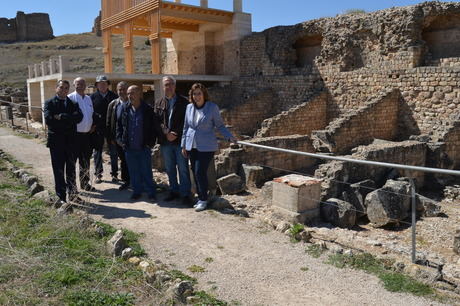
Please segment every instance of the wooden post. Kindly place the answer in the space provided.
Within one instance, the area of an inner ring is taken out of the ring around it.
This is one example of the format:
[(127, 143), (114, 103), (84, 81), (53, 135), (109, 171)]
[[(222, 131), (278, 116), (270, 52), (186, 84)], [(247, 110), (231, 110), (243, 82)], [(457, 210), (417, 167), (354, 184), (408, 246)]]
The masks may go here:
[(159, 8), (150, 14), (150, 18), (151, 36), (150, 34), (149, 39), (151, 46), (151, 50), (152, 74), (160, 74), (161, 70), (160, 59), (161, 61), (160, 38), (161, 27), (160, 24), (160, 13)]
[(134, 73), (133, 51), (133, 35), (132, 31), (133, 27), (133, 23), (134, 22), (130, 21), (124, 24), (124, 40), (123, 45), (124, 49), (125, 71), (126, 73), (130, 74)]
[(104, 60), (105, 73), (112, 73), (113, 69), (112, 58), (112, 50), (111, 37), (111, 33), (110, 29), (108, 29), (102, 31), (103, 48)]

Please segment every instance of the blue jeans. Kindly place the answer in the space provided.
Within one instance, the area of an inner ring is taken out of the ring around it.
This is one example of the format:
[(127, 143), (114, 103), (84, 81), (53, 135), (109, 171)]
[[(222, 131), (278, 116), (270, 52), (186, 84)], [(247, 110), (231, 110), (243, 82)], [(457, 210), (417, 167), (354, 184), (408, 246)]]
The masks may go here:
[[(189, 170), (188, 164), (188, 160), (182, 154), (180, 145), (168, 144), (161, 144), (161, 151), (169, 181), (170, 191), (179, 194), (184, 197), (190, 195), (191, 186)], [(178, 184), (177, 177), (177, 172), (179, 172), (179, 180), (180, 184)]]
[(148, 148), (144, 148), (140, 150), (125, 149), (125, 154), (129, 172), (131, 183), (133, 190), (133, 194), (140, 195), (144, 191), (146, 191), (150, 197), (155, 196), (156, 194), (156, 185), (153, 179), (151, 157), (151, 150)]
[(199, 200), (207, 201), (208, 195), (208, 179), (207, 174), (210, 162), (212, 161), (215, 152), (201, 152), (195, 149), (190, 150), (192, 151), (188, 151), (189, 157), (190, 155), (191, 166), (195, 180), (197, 189), (198, 196)]

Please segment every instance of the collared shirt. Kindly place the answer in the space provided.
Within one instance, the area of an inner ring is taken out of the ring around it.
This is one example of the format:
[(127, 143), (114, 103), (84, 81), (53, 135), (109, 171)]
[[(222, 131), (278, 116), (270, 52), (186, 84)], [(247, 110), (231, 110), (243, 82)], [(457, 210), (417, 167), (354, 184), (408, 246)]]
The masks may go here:
[(118, 102), (115, 106), (115, 108), (117, 123), (120, 118), (122, 113), (123, 105), (125, 105), (128, 101), (129, 100), (125, 101), (122, 101), (121, 98), (119, 98)]
[(90, 131), (93, 123), (93, 104), (91, 99), (87, 94), (83, 97), (76, 92), (73, 92), (67, 96), (70, 98), (70, 99), (78, 104), (83, 114), (83, 118), (81, 122), (77, 124), (77, 132), (82, 133), (86, 133)]
[(128, 121), (128, 148), (130, 149), (139, 150), (143, 148), (143, 120), (144, 122), (143, 113), (143, 104), (137, 110), (133, 107), (129, 108)]
[(166, 99), (168, 103), (168, 126), (170, 129), (171, 125), (171, 122), (172, 116), (174, 105), (177, 99), (177, 95), (173, 95), (175, 96), (170, 99), (169, 100), (166, 96)]

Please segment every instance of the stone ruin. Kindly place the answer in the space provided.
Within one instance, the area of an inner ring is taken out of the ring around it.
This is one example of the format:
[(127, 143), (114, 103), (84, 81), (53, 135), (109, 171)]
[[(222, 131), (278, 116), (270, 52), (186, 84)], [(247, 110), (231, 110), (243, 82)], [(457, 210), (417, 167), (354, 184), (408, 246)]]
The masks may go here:
[(48, 14), (44, 13), (38, 13), (26, 14), (22, 11), (18, 11), (16, 17), (11, 19), (5, 18), (0, 18), (0, 43), (11, 43), (23, 41), (41, 41), (54, 38), (53, 31)]
[[(224, 119), (238, 137), (254, 143), (308, 152), (320, 152), (395, 163), (460, 170), (460, 3), (425, 2), (414, 6), (394, 8), (367, 14), (346, 15), (309, 21), (292, 26), (278, 26), (251, 35), (242, 40), (240, 51), (240, 78), (230, 85), (210, 88), (211, 95), (220, 105)], [(327, 162), (280, 152), (264, 151), (250, 147), (224, 149), (217, 158), (216, 169), (218, 178), (234, 173), (246, 178), (248, 165), (257, 166), (258, 175), (250, 174), (264, 182), (289, 171), (306, 171), (323, 179), (321, 201), (332, 199), (354, 201), (351, 197), (359, 196), (361, 200), (355, 206), (363, 205), (366, 195), (359, 192), (361, 183), (371, 178), (371, 185), (376, 188), (402, 188), (388, 178), (405, 184), (404, 177), (414, 177), (418, 190), (427, 186), (442, 187), (451, 183), (456, 178), (356, 165), (338, 162)], [(358, 185), (351, 189), (335, 181)]]

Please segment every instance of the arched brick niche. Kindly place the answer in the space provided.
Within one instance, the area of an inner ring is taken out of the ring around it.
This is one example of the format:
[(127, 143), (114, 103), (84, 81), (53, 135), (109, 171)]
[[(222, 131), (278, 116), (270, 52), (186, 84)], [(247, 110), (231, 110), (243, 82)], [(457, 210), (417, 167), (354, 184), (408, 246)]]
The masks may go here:
[(295, 42), (293, 46), (296, 51), (296, 67), (308, 67), (314, 65), (314, 59), (319, 56), (321, 52), (323, 36), (321, 35), (309, 35), (300, 38)]
[(432, 60), (437, 60), (445, 58), (451, 58), (460, 57), (460, 14), (453, 14), (451, 15), (443, 15), (437, 16), (431, 20), (425, 20), (425, 27), (423, 28), (422, 37), (426, 44), (428, 50), (427, 51), (426, 59), (428, 63)]

